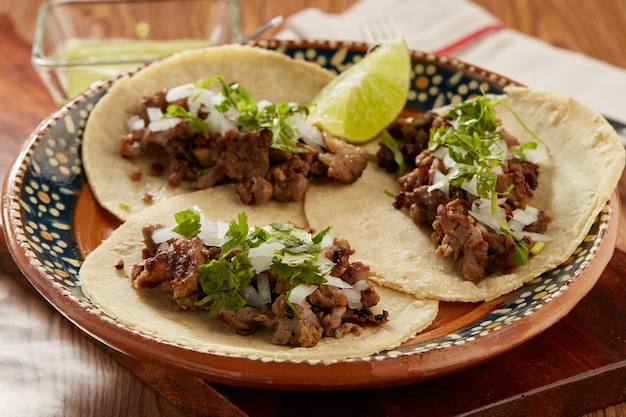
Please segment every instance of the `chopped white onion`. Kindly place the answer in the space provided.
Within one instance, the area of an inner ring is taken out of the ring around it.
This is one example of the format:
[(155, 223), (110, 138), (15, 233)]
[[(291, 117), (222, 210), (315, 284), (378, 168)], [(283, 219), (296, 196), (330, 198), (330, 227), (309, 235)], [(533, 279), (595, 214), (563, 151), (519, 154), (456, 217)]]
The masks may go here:
[(434, 173), (433, 178), (433, 189), (438, 189), (442, 191), (446, 196), (449, 196), (449, 183), (444, 183), (442, 182), (445, 177), (445, 174), (438, 170), (437, 169)]
[(483, 198), (475, 200), (469, 213), (475, 219), (499, 233), (501, 233), (500, 221), (506, 219), (506, 214), (503, 208), (498, 205), (496, 211), (496, 216), (493, 215), (491, 209), (491, 201)]
[(323, 251), (333, 246), (334, 242), (334, 236), (330, 230), (329, 232), (328, 232), (324, 235), (320, 244), (321, 250)]
[(348, 307), (352, 309), (358, 309), (362, 308), (361, 297), (361, 291), (359, 291), (353, 288), (342, 288), (342, 290), (346, 296), (347, 298)]
[(173, 231), (173, 226), (169, 226), (156, 229), (152, 232), (152, 240), (157, 244), (161, 243), (166, 242), (171, 239), (179, 237), (180, 235)]
[(234, 122), (238, 120), (241, 114), (236, 108), (232, 107), (230, 107), (227, 111), (226, 113), (223, 113), (227, 119), (228, 119)]
[(447, 146), (440, 146), (433, 151), (433, 155), (437, 158), (445, 162), (444, 159), (445, 161), (446, 156), (448, 156), (448, 150)]
[(524, 209), (515, 209), (512, 213), (512, 218), (526, 226), (532, 224), (538, 220), (538, 216), (539, 210), (531, 206), (528, 206)]
[(145, 127), (145, 121), (138, 115), (133, 115), (127, 119), (127, 129), (130, 131), (137, 129), (141, 129)]
[(489, 148), (490, 154), (494, 155), (502, 152), (503, 154), (503, 159), (507, 159), (506, 157), (507, 151), (508, 153), (508, 148), (505, 141), (503, 140), (498, 140)]
[(146, 108), (147, 115), (150, 122), (154, 122), (162, 119), (163, 117), (163, 113), (160, 108), (156, 107), (150, 107)]
[(271, 102), (265, 99), (264, 99), (257, 101), (257, 107), (259, 111), (263, 110), (264, 109), (272, 104)]
[(352, 285), (351, 285), (345, 281), (340, 278), (331, 275), (327, 275), (325, 276), (326, 282), (326, 284), (339, 288), (352, 288)]
[(158, 246), (156, 251), (159, 252), (164, 251), (168, 249), (170, 245), (168, 242), (164, 242), (159, 245)]
[(177, 117), (172, 117), (170, 118), (165, 118), (152, 122), (148, 125), (148, 129), (154, 132), (156, 132), (168, 130), (174, 127), (180, 123), (184, 122), (184, 119)]
[(193, 95), (196, 88), (193, 83), (188, 83), (190, 84), (186, 84), (174, 87), (168, 90), (165, 97), (165, 100), (170, 103), (189, 97)]
[(368, 280), (362, 279), (364, 280), (360, 280), (353, 284), (353, 286), (352, 286), (355, 290), (362, 291), (368, 288), (369, 287), (367, 281)]
[(265, 306), (271, 302), (271, 295), (269, 281), (269, 277), (265, 274), (261, 274), (257, 276), (257, 288), (251, 285), (249, 285), (239, 291), (242, 296), (250, 306), (260, 308)]
[(228, 229), (229, 225), (225, 222), (208, 219), (202, 215), (201, 218), (201, 225), (200, 232), (198, 236), (203, 242), (207, 246), (221, 246), (224, 242), (224, 238)]
[(315, 285), (299, 284), (290, 291), (288, 300), (294, 304), (302, 304), (308, 296), (317, 290), (319, 288)]
[(478, 195), (476, 181), (473, 177), (472, 180), (463, 182), (460, 187), (462, 189), (473, 195), (477, 196)]
[(269, 280), (269, 276), (264, 273), (257, 275), (257, 289), (260, 299), (266, 304), (271, 303), (271, 292)]
[(291, 116), (291, 120), (295, 129), (300, 136), (303, 142), (318, 152), (323, 152), (326, 145), (322, 133), (315, 127), (310, 124), (306, 121), (301, 113), (296, 113)]
[(274, 255), (276, 251), (281, 249), (285, 246), (278, 242), (271, 242), (269, 243), (263, 243), (259, 246), (254, 248), (250, 248), (248, 253), (248, 257), (252, 265), (253, 270), (260, 273), (269, 269), (271, 265)]
[(209, 112), (206, 118), (209, 127), (212, 132), (218, 132), (223, 135), (230, 130), (237, 130), (237, 127), (235, 123), (229, 119), (222, 113), (214, 109)]
[(522, 223), (512, 218), (508, 221), (509, 228), (510, 228), (512, 232), (520, 232), (524, 229), (525, 225)]
[(520, 239), (521, 239), (525, 236), (527, 236), (531, 238), (534, 242), (545, 242), (553, 240), (553, 237), (549, 235), (545, 234), (530, 232), (524, 231), (518, 232), (512, 231), (512, 235)]
[(211, 101), (212, 97), (215, 93), (209, 90), (198, 88), (193, 91), (192, 99), (187, 101), (187, 107), (190, 112), (195, 115), (199, 114), (201, 109), (207, 112), (213, 111), (213, 107)]
[(239, 290), (240, 295), (243, 297), (247, 304), (253, 307), (262, 307), (265, 305), (261, 303), (259, 295), (256, 289), (251, 285), (247, 286)]
[(335, 265), (335, 262), (334, 262), (322, 254), (320, 253), (318, 256), (316, 265), (317, 264), (319, 266), (328, 266)]
[(446, 146), (446, 152), (443, 159), (444, 165), (449, 168), (451, 168), (457, 165), (457, 162), (453, 160), (450, 156), (448, 152), (448, 148)]

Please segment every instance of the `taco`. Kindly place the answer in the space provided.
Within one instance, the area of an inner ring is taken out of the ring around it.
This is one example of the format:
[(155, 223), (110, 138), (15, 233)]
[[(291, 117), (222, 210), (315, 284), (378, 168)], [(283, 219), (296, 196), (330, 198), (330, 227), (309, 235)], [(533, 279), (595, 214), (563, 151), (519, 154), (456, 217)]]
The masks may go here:
[(143, 208), (172, 196), (231, 182), (239, 183), (236, 192), (246, 204), (260, 204), (272, 198), (284, 201), (302, 201), (311, 176), (324, 176), (346, 183), (355, 181), (367, 164), (368, 155), (355, 147), (321, 132), (306, 122), (307, 105), (334, 74), (315, 64), (290, 58), (278, 52), (246, 46), (228, 45), (180, 53), (117, 80), (93, 109), (86, 125), (82, 147), (83, 164), (88, 181), (99, 204), (123, 220)]
[[(261, 206), (246, 206), (238, 200), (231, 184), (177, 196), (147, 208), (130, 218), (99, 246), (87, 256), (80, 270), (81, 288), (98, 308), (117, 321), (139, 332), (164, 341), (217, 354), (246, 356), (267, 359), (304, 360), (328, 360), (367, 356), (383, 350), (392, 349), (411, 338), (430, 324), (437, 314), (438, 302), (433, 300), (420, 300), (410, 295), (387, 288), (374, 286), (381, 299), (371, 310), (385, 316), (384, 323), (372, 326), (362, 325), (362, 332), (349, 330), (340, 337), (323, 337), (310, 347), (294, 347), (276, 340), (276, 336), (265, 328), (252, 332), (233, 325), (227, 316), (222, 321), (209, 317), (207, 310), (202, 308), (204, 298), (192, 303), (199, 308), (189, 308), (190, 302), (182, 297), (174, 301), (166, 284), (151, 288), (137, 289), (141, 284), (131, 285), (131, 276), (137, 278), (145, 267), (145, 245), (144, 241), (145, 225), (170, 225), (177, 213), (184, 213), (191, 209), (216, 221), (231, 222), (234, 213), (244, 211), (248, 224), (265, 225), (275, 222), (290, 223), (306, 228), (308, 224), (304, 215), (302, 203), (280, 203), (272, 200)], [(219, 309), (226, 315), (232, 314), (226, 309)], [(267, 315), (267, 311), (254, 310)], [(253, 333), (245, 336), (237, 333)], [(256, 284), (260, 295), (260, 284)], [(362, 307), (357, 305), (355, 311)]]
[[(519, 238), (511, 239), (513, 249), (529, 235), (544, 248), (529, 255), (518, 265), (501, 265), (469, 279), (465, 274), (461, 251), (447, 245), (453, 238), (442, 237), (440, 220), (415, 224), (418, 217), (428, 217), (415, 203), (419, 198), (406, 202), (407, 194), (414, 194), (415, 190), (404, 188), (419, 175), (412, 172), (399, 179), (372, 162), (358, 182), (344, 189), (331, 186), (310, 189), (305, 202), (305, 214), (313, 228), (321, 224), (331, 225), (337, 233), (354, 243), (355, 257), (368, 264), (377, 276), (373, 278), (377, 283), (422, 297), (450, 301), (479, 301), (490, 300), (513, 290), (567, 260), (583, 239), (598, 215), (614, 192), (624, 166), (624, 150), (611, 126), (594, 110), (570, 98), (555, 93), (512, 87), (506, 89), (504, 95), (496, 98), (495, 111), (508, 135), (517, 139), (538, 169), (538, 182), (535, 189), (530, 189), (533, 207), (544, 214), (544, 224), (539, 233), (524, 231)], [(430, 183), (420, 184), (429, 194), (441, 192), (443, 184), (451, 187), (448, 191), (452, 195), (453, 180), (436, 179), (436, 169), (429, 171), (434, 165), (421, 165), (422, 176), (432, 179)], [(489, 227), (481, 221), (479, 213), (463, 217), (468, 223), (493, 234), (510, 235), (509, 224), (499, 219)], [(420, 137), (426, 142), (414, 156), (419, 161), (437, 158), (437, 149), (426, 149), (438, 127)], [(495, 211), (504, 211), (513, 188), (504, 188), (486, 205), (488, 215), (493, 200)], [(453, 207), (434, 201), (431, 210), (456, 214)], [(467, 237), (457, 239), (461, 248), (468, 243)], [(398, 158), (395, 168), (407, 161)], [(530, 150), (529, 143), (535, 143), (536, 149)], [(386, 161), (393, 159), (387, 151)], [(458, 158), (467, 156), (459, 151)], [(471, 201), (480, 200), (475, 195)], [(449, 112), (449, 108), (438, 112)], [(464, 175), (456, 171), (457, 177)]]

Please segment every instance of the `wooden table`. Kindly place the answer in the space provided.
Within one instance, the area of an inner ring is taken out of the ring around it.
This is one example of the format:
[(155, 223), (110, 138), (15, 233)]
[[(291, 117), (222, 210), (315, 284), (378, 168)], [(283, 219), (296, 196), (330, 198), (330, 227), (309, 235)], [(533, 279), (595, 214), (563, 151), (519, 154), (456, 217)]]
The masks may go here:
[[(84, 335), (56, 312), (29, 286), (13, 264), (5, 247), (0, 250), (0, 297), (16, 309), (28, 309), (37, 320), (47, 320), (51, 334), (76, 349), (88, 361), (104, 369), (107, 379), (101, 382), (105, 395), (83, 395), (79, 392), (69, 392), (61, 414), (90, 416), (119, 414), (142, 416), (220, 415), (235, 416), (247, 415), (276, 416), (299, 414), (298, 410), (307, 410), (310, 414), (331, 415), (324, 407), (350, 415), (445, 415), (469, 413), (493, 416), (549, 415), (554, 416), (626, 416), (626, 304), (623, 300), (626, 295), (626, 233), (623, 225), (617, 251), (595, 287), (568, 316), (540, 335), (507, 353), (484, 364), (460, 373), (400, 388), (363, 392), (331, 393), (286, 393), (213, 385), (140, 362), (111, 351)], [(506, 25), (561, 47), (572, 49), (626, 68), (626, 24), (626, 4), (621, 0), (474, 0), (503, 20)], [(0, 95), (0, 174), (4, 175), (25, 138), (36, 125), (55, 108), (30, 64), (30, 52), (37, 0), (0, 3)], [(268, 9), (270, 3), (258, 0), (241, 0), (246, 28), (252, 27), (273, 12)], [(293, 0), (285, 4), (287, 14), (314, 3), (327, 11), (343, 10), (353, 1), (319, 1)], [(65, 375), (40, 373), (38, 379), (64, 384)], [(24, 343), (29, 344), (31, 335), (26, 332)], [(626, 181), (623, 176), (620, 188), (624, 189)], [(32, 365), (37, 373), (36, 356)]]

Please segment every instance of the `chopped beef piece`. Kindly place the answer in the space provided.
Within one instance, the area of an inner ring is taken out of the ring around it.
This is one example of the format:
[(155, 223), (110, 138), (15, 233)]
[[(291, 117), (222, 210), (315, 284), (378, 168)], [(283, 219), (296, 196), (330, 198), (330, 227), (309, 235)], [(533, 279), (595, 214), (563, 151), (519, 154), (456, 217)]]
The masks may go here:
[[(189, 131), (187, 123), (182, 119), (170, 129), (154, 131), (144, 127), (144, 136), (143, 141), (161, 146), (165, 148), (171, 147), (174, 151), (168, 151), (168, 154), (176, 153), (180, 153), (188, 141)], [(177, 138), (180, 142), (174, 142)]]
[(273, 194), (273, 186), (269, 181), (262, 177), (251, 177), (238, 184), (236, 191), (239, 196), (241, 201), (245, 204), (258, 205), (262, 204), (270, 199)]
[[(396, 141), (398, 148), (403, 156), (407, 171), (410, 171), (416, 167), (416, 158), (424, 151), (428, 148), (430, 136), (430, 129), (440, 126), (446, 123), (448, 117), (429, 111), (421, 115), (416, 116), (415, 120), (409, 120), (401, 118), (391, 123), (386, 130)], [(390, 173), (396, 172), (399, 167), (395, 161), (393, 152), (385, 145), (381, 143), (376, 156), (378, 166), (382, 169)]]
[(272, 324), (275, 330), (273, 338), (273, 343), (281, 345), (288, 345), (306, 347), (314, 347), (321, 338), (324, 332), (317, 316), (313, 311), (310, 304), (304, 303), (295, 305), (301, 318), (296, 315), (286, 303), (285, 294), (279, 296), (273, 304), (271, 309), (274, 316)]
[(129, 133), (121, 138), (118, 149), (121, 155), (127, 158), (137, 158), (145, 154), (148, 144), (148, 142), (143, 141), (144, 137), (144, 129), (134, 129)]
[(141, 105), (141, 111), (140, 115), (147, 124), (149, 120), (147, 113), (147, 108), (158, 108), (162, 111), (166, 110), (167, 105), (166, 98), (167, 90), (164, 89), (145, 93), (142, 98)]
[(387, 322), (389, 318), (387, 310), (377, 314), (373, 313), (370, 309), (364, 308), (356, 311), (350, 311), (345, 314), (344, 321), (347, 322), (357, 324), (362, 327), (363, 327), (369, 324), (378, 325), (382, 324)]
[(342, 326), (343, 321), (343, 317), (347, 309), (347, 296), (339, 288), (327, 285), (325, 285), (318, 289), (309, 296), (309, 303), (314, 306), (320, 307), (326, 310), (321, 319), (321, 324), (325, 336), (334, 336), (335, 332)]
[(460, 261), (461, 269), (465, 278), (471, 281), (476, 281), (488, 275), (486, 270), (490, 265), (490, 260), (488, 255), (489, 245), (483, 238), (481, 230), (472, 217), (468, 215), (468, 208), (465, 200), (457, 199), (447, 204), (438, 206), (437, 217), (433, 224), (434, 233), (433, 238), (438, 244), (435, 254), (442, 257), (451, 256), (456, 260)]
[(162, 163), (155, 162), (150, 165), (150, 175), (159, 177), (165, 170), (165, 168)]
[(143, 257), (144, 259), (153, 256), (157, 253), (158, 246), (154, 241), (152, 237), (154, 231), (162, 227), (162, 225), (152, 225), (148, 224), (142, 228), (142, 232), (143, 240), (145, 245)]
[(496, 189), (499, 193), (504, 193), (512, 187), (507, 197), (507, 202), (517, 208), (524, 209), (532, 199), (534, 195), (534, 191), (538, 185), (538, 173), (539, 167), (534, 163), (517, 159), (506, 160), (502, 165), (504, 173), (498, 176), (497, 180)]
[(349, 257), (355, 252), (351, 249), (347, 240), (343, 239), (335, 239), (333, 246), (332, 246), (324, 251), (323, 255), (334, 263), (336, 264), (331, 271), (331, 275), (339, 277), (343, 277), (347, 270), (350, 264), (349, 261)]
[(297, 155), (293, 155), (291, 158), (272, 168), (268, 174), (267, 179), (273, 186), (273, 196), (279, 201), (302, 201), (309, 184), (308, 174), (309, 168), (309, 164)]
[(167, 182), (169, 186), (174, 187), (178, 187), (181, 183), (184, 178), (187, 169), (189, 165), (189, 161), (183, 159), (175, 158), (170, 158), (170, 170), (167, 177)]
[(328, 166), (327, 175), (343, 183), (351, 183), (355, 181), (359, 178), (366, 167), (369, 159), (369, 154), (360, 148), (336, 138), (325, 132), (324, 137), (327, 148), (329, 152), (319, 154), (318, 158), (320, 162)]
[(172, 241), (167, 250), (158, 252), (152, 257), (145, 259), (134, 265), (131, 274), (131, 282), (134, 288), (151, 288), (166, 283), (166, 288), (171, 289), (174, 300), (184, 299), (195, 295), (199, 288), (198, 283), (199, 276), (198, 267), (206, 262), (209, 253), (200, 239), (196, 237), (189, 240), (182, 237)]
[(529, 232), (538, 233), (542, 234), (546, 232), (548, 225), (553, 221), (553, 217), (547, 214), (543, 211), (539, 211), (537, 220), (524, 228), (525, 231)]
[(206, 169), (202, 170), (207, 172), (199, 176), (193, 185), (199, 189), (209, 188), (226, 180), (236, 180), (241, 182), (254, 177), (264, 177), (269, 169), (269, 147), (271, 143), (271, 134), (270, 130), (265, 130), (242, 133), (230, 129), (225, 135), (217, 136), (214, 143), (210, 145), (211, 155), (204, 158), (205, 162), (212, 164)]
[(358, 281), (364, 281), (368, 284), (361, 292), (361, 296), (360, 301), (363, 308), (368, 308), (378, 304), (380, 300), (380, 295), (371, 287), (371, 283), (369, 279), (369, 273), (370, 267), (360, 262), (352, 262), (349, 266), (342, 277), (344, 281), (348, 282), (354, 286)]
[(251, 334), (256, 330), (258, 322), (256, 319), (259, 313), (257, 308), (247, 306), (237, 311), (222, 309), (218, 312), (217, 319), (227, 324), (235, 329), (238, 334), (245, 335)]

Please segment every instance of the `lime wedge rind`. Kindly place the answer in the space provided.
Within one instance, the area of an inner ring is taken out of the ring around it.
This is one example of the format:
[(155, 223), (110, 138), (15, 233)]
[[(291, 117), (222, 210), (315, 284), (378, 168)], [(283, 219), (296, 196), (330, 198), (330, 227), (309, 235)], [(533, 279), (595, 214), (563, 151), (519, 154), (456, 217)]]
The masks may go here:
[(308, 121), (335, 135), (353, 143), (363, 143), (373, 138), (399, 115), (405, 105), (410, 86), (411, 59), (409, 51), (404, 39), (399, 38), (380, 45), (361, 60), (340, 74), (327, 85), (314, 99)]

